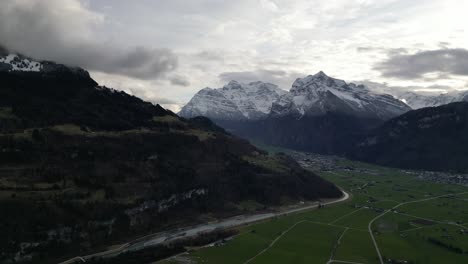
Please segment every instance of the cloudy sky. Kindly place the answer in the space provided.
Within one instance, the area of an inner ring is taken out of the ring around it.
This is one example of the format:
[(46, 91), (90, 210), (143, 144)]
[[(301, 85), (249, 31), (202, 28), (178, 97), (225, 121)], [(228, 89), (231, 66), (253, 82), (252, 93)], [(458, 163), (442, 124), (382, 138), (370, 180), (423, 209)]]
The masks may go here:
[(329, 75), (341, 79), (366, 82), (372, 86), (390, 91), (412, 90), (436, 92), (468, 88), (468, 1), (450, 0), (326, 0), (148, 0), (0, 0), (0, 45), (31, 56), (86, 68), (100, 84), (123, 90), (175, 110), (186, 102), (200, 89), (206, 87), (220, 87), (229, 80), (250, 81), (260, 80), (274, 83), (285, 89), (289, 89), (294, 79), (323, 70)]

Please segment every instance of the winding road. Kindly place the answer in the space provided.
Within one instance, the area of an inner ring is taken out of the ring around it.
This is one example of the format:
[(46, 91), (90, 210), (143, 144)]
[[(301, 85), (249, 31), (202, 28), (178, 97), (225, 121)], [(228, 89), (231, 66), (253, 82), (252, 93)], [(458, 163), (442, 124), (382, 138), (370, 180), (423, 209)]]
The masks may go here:
[[(92, 258), (99, 257), (113, 257), (125, 252), (141, 250), (145, 248), (165, 243), (182, 238), (195, 236), (201, 232), (207, 232), (222, 228), (229, 228), (244, 225), (277, 217), (314, 209), (320, 205), (318, 202), (314, 204), (277, 213), (266, 213), (250, 215), (243, 215), (229, 218), (213, 223), (208, 223), (190, 227), (156, 233), (142, 237), (127, 243), (117, 248), (89, 255), (85, 256), (78, 256), (60, 263), (61, 264), (83, 263)], [(351, 196), (342, 189), (343, 196), (338, 199), (320, 203), (322, 205), (330, 205), (342, 202), (348, 200)]]

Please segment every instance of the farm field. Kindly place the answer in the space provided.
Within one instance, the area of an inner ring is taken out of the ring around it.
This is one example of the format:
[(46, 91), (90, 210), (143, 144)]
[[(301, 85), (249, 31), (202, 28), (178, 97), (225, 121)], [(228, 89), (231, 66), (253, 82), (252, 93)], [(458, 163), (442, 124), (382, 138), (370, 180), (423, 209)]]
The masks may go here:
[[(369, 165), (368, 170), (358, 169), (366, 164), (348, 162), (351, 169), (322, 172), (321, 176), (341, 187), (353, 196), (350, 200), (339, 204), (327, 206), (323, 208), (281, 217), (239, 228), (241, 233), (232, 239), (217, 246), (206, 247), (191, 251), (186, 257), (196, 263), (216, 264), (221, 263), (234, 264), (253, 263), (352, 263), (356, 264), (391, 263), (468, 263), (468, 188), (463, 186), (427, 182), (398, 170), (373, 166)], [(163, 263), (179, 263), (176, 257)]]

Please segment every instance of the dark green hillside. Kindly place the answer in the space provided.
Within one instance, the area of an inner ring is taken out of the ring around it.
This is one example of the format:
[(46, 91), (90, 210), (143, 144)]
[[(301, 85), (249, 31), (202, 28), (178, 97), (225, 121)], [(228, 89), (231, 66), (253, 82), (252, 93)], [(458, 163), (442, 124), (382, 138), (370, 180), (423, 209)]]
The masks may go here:
[(389, 121), (355, 144), (351, 157), (380, 164), (404, 168), (450, 171), (468, 171), (468, 102), (459, 102), (437, 107), (428, 108), (412, 111)]
[(276, 205), (286, 200), (312, 199), (341, 196), (341, 192), (332, 184), (303, 169), (288, 157), (282, 155), (270, 156), (243, 140), (229, 134), (206, 118), (183, 119), (157, 105), (146, 102), (125, 93), (98, 86), (84, 70), (49, 63), (41, 72), (16, 72), (0, 71), (0, 212), (0, 262), (17, 256), (17, 260), (24, 261), (55, 263), (64, 257), (100, 249), (104, 246), (154, 231), (242, 212), (237, 205), (242, 201), (253, 200), (265, 205)]

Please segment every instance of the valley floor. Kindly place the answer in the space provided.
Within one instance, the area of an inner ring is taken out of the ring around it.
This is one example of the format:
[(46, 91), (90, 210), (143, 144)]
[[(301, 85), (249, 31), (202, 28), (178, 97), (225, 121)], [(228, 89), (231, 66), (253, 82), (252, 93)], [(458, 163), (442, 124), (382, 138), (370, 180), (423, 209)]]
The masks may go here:
[(78, 256), (60, 263), (61, 264), (81, 263), (97, 258), (110, 258), (126, 252), (132, 252), (141, 250), (159, 245), (166, 244), (185, 238), (191, 237), (195, 237), (199, 234), (224, 229), (228, 229), (253, 223), (290, 215), (317, 208), (320, 206), (330, 205), (346, 201), (350, 198), (349, 194), (343, 190), (343, 196), (338, 199), (332, 199), (325, 201), (311, 203), (307, 205), (297, 206), (289, 206), (293, 208), (279, 210), (276, 212), (269, 212), (245, 215), (241, 215), (209, 223), (162, 232), (145, 236), (106, 251), (84, 256)]
[[(343, 188), (351, 194), (352, 198), (343, 203), (325, 206), (319, 209), (284, 216), (242, 227), (240, 233), (231, 240), (198, 249), (161, 262), (165, 264), (170, 263), (224, 263), (228, 264), (265, 263), (347, 263), (354, 264), (379, 263), (468, 263), (468, 187), (457, 185), (431, 182), (409, 172), (347, 161), (345, 169), (322, 170), (321, 176)], [(306, 159), (301, 161), (302, 165), (317, 170), (312, 161)]]

